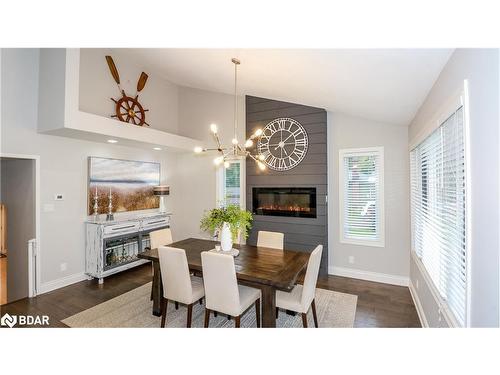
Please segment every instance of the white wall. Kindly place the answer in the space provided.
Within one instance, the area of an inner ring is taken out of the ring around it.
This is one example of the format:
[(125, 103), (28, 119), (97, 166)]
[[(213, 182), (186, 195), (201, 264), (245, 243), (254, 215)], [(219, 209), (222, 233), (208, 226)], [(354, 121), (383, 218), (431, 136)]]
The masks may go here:
[[(40, 155), (41, 217), (41, 230), (40, 247), (42, 290), (53, 282), (65, 277), (67, 281), (83, 278), (85, 253), (84, 222), (86, 218), (87, 198), (87, 156), (96, 156), (160, 162), (162, 166), (162, 182), (169, 184), (173, 178), (176, 155), (166, 153), (84, 141), (74, 139), (41, 134), (37, 133), (39, 61), (39, 49), (2, 49), (2, 88), (1, 119), (2, 123), (1, 152), (8, 153)], [(43, 208), (45, 204), (53, 204), (55, 211), (46, 213)], [(63, 193), (65, 197), (64, 201), (54, 201), (55, 193)], [(63, 262), (67, 264), (67, 271), (61, 271), (60, 266)]]
[[(198, 155), (186, 153), (179, 156), (177, 162), (177, 174), (172, 192), (175, 197), (173, 210), (177, 213), (172, 227), (174, 239), (182, 239), (188, 237), (207, 237), (207, 233), (200, 232), (199, 223), (204, 211), (216, 207), (216, 168), (212, 161), (217, 153), (211, 153)], [(226, 145), (230, 145), (233, 137), (234, 114), (234, 97), (230, 95), (183, 87), (179, 87), (179, 134), (204, 141), (206, 147), (214, 147), (215, 143), (210, 131), (210, 123), (218, 124), (221, 141)], [(240, 97), (238, 103), (239, 120), (238, 125), (238, 138), (243, 141), (245, 130), (244, 98)]]
[[(397, 284), (407, 284), (409, 272), (409, 158), (407, 144), (408, 128), (404, 126), (388, 125), (375, 122), (338, 113), (328, 112), (328, 160), (329, 182), (329, 237), (330, 249), (329, 272), (340, 275), (356, 277)], [(339, 149), (350, 148), (380, 147), (384, 148), (385, 247), (362, 246), (340, 243), (339, 211)], [(350, 255), (355, 257), (355, 264), (350, 264), (348, 260)]]
[[(469, 81), (470, 131), (471, 215), (471, 289), (471, 325), (475, 327), (498, 326), (499, 322), (499, 239), (498, 235), (499, 225), (499, 162), (498, 158), (499, 142), (499, 55), (498, 49), (458, 49), (452, 55), (411, 124), (409, 130), (409, 143), (427, 126), (430, 119), (449, 98), (462, 88), (464, 79)], [(410, 278), (414, 286), (419, 281), (420, 288), (416, 292), (430, 325), (435, 326), (440, 322), (434, 318), (439, 316), (439, 305), (429, 292), (422, 273), (412, 257), (412, 262)]]
[(178, 86), (162, 78), (145, 68), (138, 62), (128, 57), (124, 57), (120, 50), (112, 49), (80, 49), (80, 110), (107, 117), (115, 113), (115, 104), (110, 98), (118, 99), (121, 95), (106, 63), (105, 56), (111, 55), (119, 72), (121, 88), (130, 96), (135, 96), (138, 78), (143, 70), (149, 77), (144, 89), (139, 94), (139, 101), (144, 108), (149, 110), (146, 114), (146, 121), (152, 128), (168, 132), (178, 133)]

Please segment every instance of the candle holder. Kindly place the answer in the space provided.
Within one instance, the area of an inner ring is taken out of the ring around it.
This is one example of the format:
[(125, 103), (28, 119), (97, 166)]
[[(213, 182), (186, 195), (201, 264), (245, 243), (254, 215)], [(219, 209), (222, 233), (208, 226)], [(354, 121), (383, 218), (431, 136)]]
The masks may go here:
[(113, 221), (114, 219), (112, 203), (112, 196), (111, 187), (109, 191), (108, 202), (109, 200), (108, 207), (108, 212), (106, 216), (106, 221)]
[(98, 193), (97, 188), (96, 186), (95, 193), (95, 194), (93, 198), (94, 203), (93, 206), (93, 211), (94, 221), (97, 221), (98, 219), (99, 214), (98, 209), (99, 209), (98, 200)]

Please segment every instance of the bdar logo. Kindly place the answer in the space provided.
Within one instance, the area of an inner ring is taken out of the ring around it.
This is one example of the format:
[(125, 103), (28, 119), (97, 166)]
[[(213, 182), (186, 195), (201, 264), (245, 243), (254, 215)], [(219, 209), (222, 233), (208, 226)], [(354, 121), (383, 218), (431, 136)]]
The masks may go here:
[(0, 325), (3, 326), (7, 326), (11, 328), (15, 326), (17, 322), (17, 318), (16, 316), (12, 316), (7, 313), (5, 314), (4, 314), (0, 320)]

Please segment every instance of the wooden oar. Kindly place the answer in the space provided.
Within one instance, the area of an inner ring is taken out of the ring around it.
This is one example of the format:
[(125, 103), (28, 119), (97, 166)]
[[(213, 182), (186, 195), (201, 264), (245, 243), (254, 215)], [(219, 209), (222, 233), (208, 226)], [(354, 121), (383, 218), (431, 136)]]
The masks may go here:
[(119, 84), (120, 86), (120, 79), (118, 71), (114, 62), (111, 56), (105, 56), (108, 66), (113, 77), (118, 86)]
[(148, 78), (148, 75), (144, 72), (142, 72), (139, 78), (137, 85), (137, 93), (139, 93), (144, 87)]

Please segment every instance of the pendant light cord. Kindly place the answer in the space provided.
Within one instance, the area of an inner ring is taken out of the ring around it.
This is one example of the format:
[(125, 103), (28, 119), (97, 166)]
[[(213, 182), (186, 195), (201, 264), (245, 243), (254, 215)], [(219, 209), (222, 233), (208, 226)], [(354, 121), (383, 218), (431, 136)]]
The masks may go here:
[(235, 69), (234, 88), (234, 138), (237, 139), (237, 68), (238, 64), (236, 62), (234, 63)]

